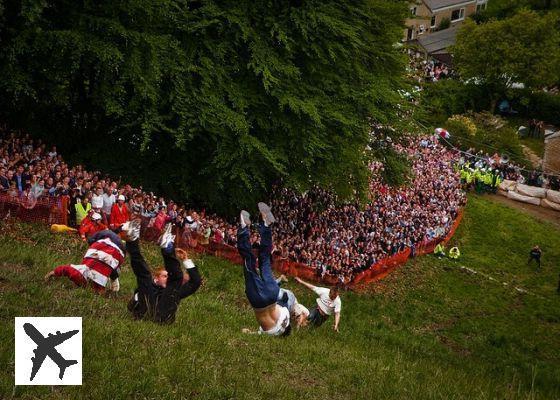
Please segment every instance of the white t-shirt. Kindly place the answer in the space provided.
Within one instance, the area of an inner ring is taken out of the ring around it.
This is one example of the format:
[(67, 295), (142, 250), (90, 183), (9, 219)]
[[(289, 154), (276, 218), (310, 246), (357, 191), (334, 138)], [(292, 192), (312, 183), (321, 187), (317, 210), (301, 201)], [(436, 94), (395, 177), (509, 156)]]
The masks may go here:
[(322, 311), (327, 315), (331, 315), (334, 313), (340, 313), (341, 309), (341, 300), (339, 296), (338, 296), (333, 300), (330, 299), (329, 294), (330, 290), (328, 288), (320, 287), (315, 286), (313, 290), (319, 297), (316, 300), (317, 304), (321, 311)]
[(111, 209), (113, 205), (115, 202), (115, 195), (112, 194), (108, 195), (105, 193), (103, 193), (102, 196), (103, 203), (103, 207), (102, 208), (104, 213), (109, 214), (111, 213)]
[(281, 307), (280, 314), (276, 324), (271, 330), (265, 331), (260, 326), (258, 332), (260, 334), (267, 334), (273, 336), (278, 336), (283, 334), (290, 323), (290, 315), (289, 310), (285, 307)]

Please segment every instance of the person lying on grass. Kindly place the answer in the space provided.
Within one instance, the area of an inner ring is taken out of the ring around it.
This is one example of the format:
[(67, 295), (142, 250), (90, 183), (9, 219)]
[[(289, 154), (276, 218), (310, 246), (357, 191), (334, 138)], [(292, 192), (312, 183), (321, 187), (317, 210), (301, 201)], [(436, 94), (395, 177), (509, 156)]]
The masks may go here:
[(59, 277), (66, 276), (77, 285), (82, 287), (91, 286), (95, 292), (104, 293), (107, 286), (112, 291), (117, 292), (120, 287), (119, 280), (120, 268), (125, 258), (125, 248), (118, 234), (123, 229), (128, 236), (129, 228), (129, 224), (125, 224), (114, 231), (110, 230), (103, 230), (95, 233), (88, 238), (89, 248), (84, 256), (81, 264), (67, 264), (59, 266), (45, 275), (45, 281), (49, 281), (52, 277)]
[[(135, 240), (127, 240), (126, 247), (130, 257), (131, 265), (137, 281), (137, 288), (128, 305), (129, 310), (135, 319), (150, 319), (156, 322), (167, 324), (174, 322), (179, 303), (183, 299), (195, 293), (201, 285), (201, 278), (197, 267), (188, 257), (187, 252), (174, 246), (175, 235), (171, 233), (172, 225), (168, 223), (159, 241), (164, 264), (165, 272), (160, 271), (153, 276), (140, 250), (139, 235), (135, 236)], [(188, 275), (188, 280), (184, 280), (182, 266), (186, 271)]]
[[(257, 333), (275, 336), (287, 336), (291, 333), (290, 313), (287, 307), (287, 302), (278, 301), (280, 288), (272, 273), (271, 264), (272, 236), (271, 225), (276, 221), (269, 207), (264, 203), (259, 203), (258, 207), (263, 221), (258, 226), (260, 237), (260, 243), (258, 249), (258, 262), (252, 250), (250, 239), (250, 214), (246, 211), (241, 211), (240, 220), (237, 236), (237, 248), (244, 261), (243, 270), (245, 282), (245, 291), (247, 298), (253, 309), (259, 326)], [(243, 333), (255, 333), (245, 327)]]

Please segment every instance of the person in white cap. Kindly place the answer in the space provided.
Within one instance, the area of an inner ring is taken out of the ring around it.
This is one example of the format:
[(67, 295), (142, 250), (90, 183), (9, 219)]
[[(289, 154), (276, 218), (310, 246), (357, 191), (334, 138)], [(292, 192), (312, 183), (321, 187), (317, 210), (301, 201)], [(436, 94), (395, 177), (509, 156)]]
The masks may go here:
[(120, 194), (117, 198), (117, 202), (112, 206), (109, 224), (112, 229), (116, 228), (120, 226), (130, 220), (130, 214), (128, 209), (125, 203), (126, 199), (124, 195)]
[(96, 233), (103, 230), (107, 229), (106, 225), (102, 223), (102, 216), (97, 212), (91, 212), (83, 219), (79, 228), (79, 232), (80, 236), (84, 241)]

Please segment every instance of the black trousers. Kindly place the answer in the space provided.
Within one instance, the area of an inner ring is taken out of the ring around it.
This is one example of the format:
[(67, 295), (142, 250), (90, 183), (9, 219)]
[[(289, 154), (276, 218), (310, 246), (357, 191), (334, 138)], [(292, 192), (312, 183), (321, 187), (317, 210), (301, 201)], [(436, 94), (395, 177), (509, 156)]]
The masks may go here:
[(528, 261), (528, 265), (534, 259), (537, 263), (538, 268), (540, 268), (541, 267), (540, 256), (533, 255), (531, 254), (529, 259)]
[(168, 274), (167, 284), (165, 288), (158, 287), (154, 284), (152, 275), (147, 264), (140, 251), (139, 240), (131, 242), (127, 242), (126, 246), (130, 256), (131, 264), (132, 268), (137, 280), (137, 299), (132, 310), (134, 317), (139, 319), (148, 318), (160, 323), (171, 323), (175, 320), (175, 316), (180, 300), (191, 295), (197, 291), (201, 283), (201, 278), (197, 267), (193, 268), (187, 270), (190, 278), (189, 281), (183, 284), (183, 274), (180, 261), (176, 258), (174, 249), (168, 250), (162, 249), (162, 255), (164, 262), (164, 266)]

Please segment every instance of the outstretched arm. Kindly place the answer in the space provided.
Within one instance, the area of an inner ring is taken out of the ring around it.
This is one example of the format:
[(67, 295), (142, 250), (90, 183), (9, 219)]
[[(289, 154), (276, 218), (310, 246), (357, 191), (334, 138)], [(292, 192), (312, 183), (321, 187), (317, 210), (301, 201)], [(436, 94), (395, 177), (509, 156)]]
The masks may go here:
[(315, 288), (315, 286), (308, 283), (304, 281), (300, 278), (299, 277), (295, 277), (295, 280), (304, 286), (311, 290), (314, 290)]
[(335, 312), (334, 325), (333, 327), (334, 331), (338, 332), (339, 331), (340, 313), (341, 312)]

